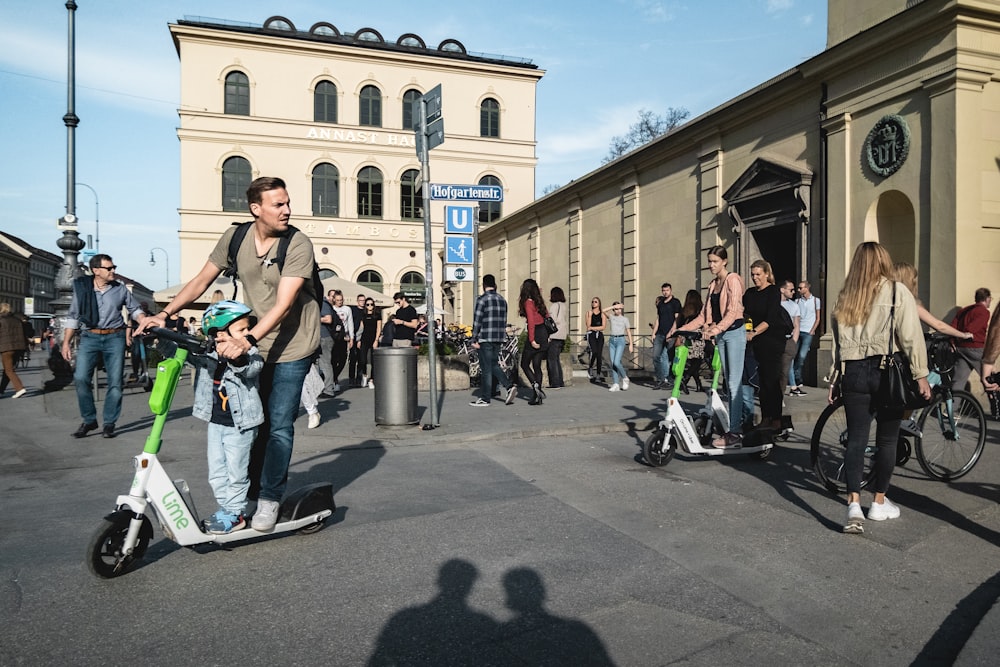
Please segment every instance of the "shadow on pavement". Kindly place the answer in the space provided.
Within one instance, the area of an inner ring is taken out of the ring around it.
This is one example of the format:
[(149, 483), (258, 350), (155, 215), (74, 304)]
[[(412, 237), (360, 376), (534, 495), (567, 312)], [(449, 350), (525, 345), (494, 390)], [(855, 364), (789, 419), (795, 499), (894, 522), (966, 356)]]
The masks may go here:
[(554, 616), (544, 609), (546, 594), (541, 576), (533, 569), (524, 567), (514, 568), (504, 574), (505, 605), (513, 614), (513, 618), (504, 623), (468, 606), (468, 599), (480, 574), (474, 564), (462, 559), (450, 559), (439, 567), (437, 582), (438, 594), (427, 603), (403, 609), (392, 616), (381, 631), (367, 664), (371, 666), (394, 665), (561, 665), (613, 665), (603, 643), (592, 629), (581, 621)]
[(973, 633), (1000, 598), (1000, 572), (987, 580), (959, 602), (926, 643), (914, 660), (913, 665), (929, 664), (953, 664), (962, 652)]

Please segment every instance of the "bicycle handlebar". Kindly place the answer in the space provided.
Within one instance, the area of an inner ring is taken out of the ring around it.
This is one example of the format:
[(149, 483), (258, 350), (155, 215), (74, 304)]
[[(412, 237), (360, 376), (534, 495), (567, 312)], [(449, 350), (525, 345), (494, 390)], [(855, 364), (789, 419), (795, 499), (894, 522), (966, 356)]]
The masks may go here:
[(686, 338), (690, 341), (694, 341), (701, 340), (703, 336), (702, 332), (698, 331), (690, 331), (676, 330), (674, 333), (675, 335)]

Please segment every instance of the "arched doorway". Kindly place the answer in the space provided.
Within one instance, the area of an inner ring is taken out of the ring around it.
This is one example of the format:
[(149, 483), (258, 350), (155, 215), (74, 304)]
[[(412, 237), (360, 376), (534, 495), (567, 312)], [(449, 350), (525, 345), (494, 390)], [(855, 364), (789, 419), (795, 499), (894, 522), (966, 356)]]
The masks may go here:
[(901, 192), (893, 190), (881, 194), (869, 208), (865, 219), (864, 240), (878, 241), (887, 249), (893, 260), (911, 263), (919, 267), (916, 255), (916, 233), (914, 208), (908, 197)]

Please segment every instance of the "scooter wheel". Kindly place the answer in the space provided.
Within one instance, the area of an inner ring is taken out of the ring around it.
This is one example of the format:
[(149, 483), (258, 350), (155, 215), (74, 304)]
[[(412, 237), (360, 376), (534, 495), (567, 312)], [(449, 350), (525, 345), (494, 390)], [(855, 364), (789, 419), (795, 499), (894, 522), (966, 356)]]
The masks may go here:
[(897, 444), (896, 465), (901, 466), (906, 464), (909, 460), (911, 456), (912, 450), (910, 442), (906, 438), (900, 437)]
[(712, 442), (715, 436), (712, 427), (711, 418), (704, 414), (698, 414), (693, 420), (693, 429), (703, 448), (708, 448), (712, 447)]
[(315, 533), (321, 530), (325, 525), (325, 520), (305, 526), (297, 531), (298, 533), (306, 535)]
[(652, 466), (657, 467), (661, 467), (667, 464), (673, 457), (676, 449), (673, 438), (673, 434), (663, 429), (658, 429), (644, 442), (643, 454), (646, 461)]
[(127, 573), (144, 555), (153, 534), (152, 526), (148, 518), (144, 516), (135, 548), (130, 556), (122, 553), (123, 546), (134, 514), (128, 510), (119, 510), (105, 517), (93, 535), (87, 547), (87, 566), (93, 574), (102, 578), (113, 578)]

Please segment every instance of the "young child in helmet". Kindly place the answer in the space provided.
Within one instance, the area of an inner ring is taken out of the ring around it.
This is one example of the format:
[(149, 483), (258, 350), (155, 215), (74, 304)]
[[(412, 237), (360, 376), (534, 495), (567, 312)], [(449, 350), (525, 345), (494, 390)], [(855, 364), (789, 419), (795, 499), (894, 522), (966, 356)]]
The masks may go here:
[[(235, 360), (220, 359), (214, 350), (207, 355), (193, 355), (188, 359), (198, 368), (192, 415), (208, 422), (207, 450), (209, 481), (219, 506), (216, 513), (203, 522), (208, 533), (224, 534), (243, 529), (246, 524), (244, 513), (250, 481), (248, 471), (250, 450), (265, 416), (257, 386), (257, 378), (263, 368), (264, 361), (255, 345), (245, 355)], [(244, 338), (251, 328), (249, 317), (251, 309), (240, 302), (224, 300), (211, 305), (203, 315), (201, 327), (203, 333), (217, 342)]]

